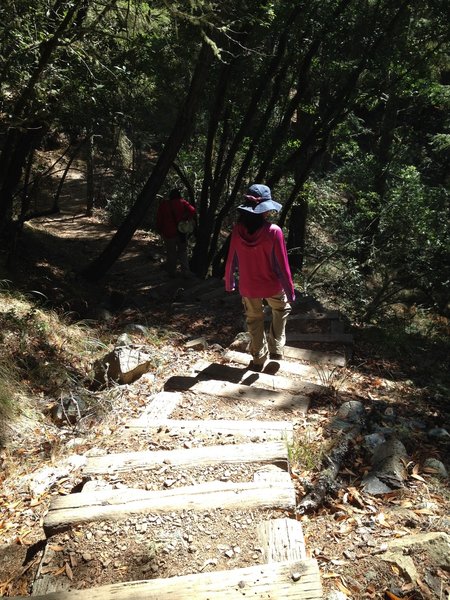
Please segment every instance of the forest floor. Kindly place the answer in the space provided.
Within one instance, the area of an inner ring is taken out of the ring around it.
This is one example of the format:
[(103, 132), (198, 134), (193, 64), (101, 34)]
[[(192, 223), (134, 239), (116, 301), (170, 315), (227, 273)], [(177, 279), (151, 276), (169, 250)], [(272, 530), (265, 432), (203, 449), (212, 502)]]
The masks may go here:
[[(169, 376), (189, 374), (198, 360), (222, 362), (222, 352), (243, 328), (239, 304), (211, 301), (194, 312), (184, 313), (177, 296), (186, 284), (169, 280), (160, 266), (163, 256), (160, 239), (150, 232), (138, 232), (124, 254), (100, 283), (88, 284), (77, 275), (78, 268), (94, 257), (113, 233), (100, 212), (88, 218), (72, 204), (55, 216), (39, 218), (27, 225), (20, 245), (14, 285), (33, 296), (43, 294), (50, 306), (59, 307), (79, 320), (100, 319), (100, 312), (108, 315), (102, 327), (117, 336), (132, 322), (167, 332), (163, 338), (156, 337), (151, 351), (156, 366), (152, 376), (103, 395), (103, 417), (79, 422), (76, 426), (58, 425), (47, 416), (21, 427), (14, 425), (8, 444), (1, 450), (0, 596), (28, 595), (38, 568), (44, 541), (42, 521), (52, 496), (71, 492), (81, 482), (76, 468), (67, 467), (70, 455), (145, 449), (165, 449), (223, 443), (219, 437), (172, 436), (163, 430), (150, 439), (123, 440), (120, 428), (127, 419), (139, 415), (152, 395), (163, 388)], [(429, 456), (448, 462), (448, 439), (434, 439), (428, 434), (438, 428), (449, 430), (448, 399), (438, 394), (431, 395), (425, 380), (427, 365), (414, 364), (413, 353), (402, 362), (385, 356), (381, 347), (356, 329), (353, 362), (335, 378), (330, 395), (311, 405), (306, 417), (296, 413), (293, 418), (308, 432), (292, 457), (292, 470), (299, 501), (305, 493), (305, 481), (313, 481), (321, 474), (316, 455), (326, 453), (334, 438), (328, 425), (345, 399), (360, 400), (380, 426), (397, 426), (409, 455), (404, 465), (409, 475), (401, 488), (374, 497), (361, 491), (361, 482), (369, 467), (361, 435), (341, 468), (336, 489), (314, 513), (301, 516), (308, 554), (319, 562), (324, 593), (328, 599), (373, 598), (443, 599), (449, 595), (449, 556), (443, 558), (435, 549), (436, 541), (406, 544), (394, 559), (385, 553), (391, 539), (404, 540), (426, 533), (450, 534), (448, 481), (423, 464)], [(162, 517), (129, 518), (119, 523), (103, 522), (57, 535), (50, 540), (51, 555), (43, 570), (62, 580), (61, 587), (87, 588), (113, 582), (171, 576), (245, 566), (263, 561), (255, 539), (256, 513), (234, 510), (226, 528), (218, 528), (214, 510), (196, 514), (187, 511)], [(166, 464), (140, 478), (133, 474), (124, 482), (111, 478), (110, 485), (154, 489), (217, 480), (241, 481), (248, 478), (250, 467), (210, 467), (177, 474)], [(210, 396), (200, 402), (194, 398), (184, 406), (192, 419), (214, 414), (222, 407)], [(65, 476), (39, 490), (38, 474), (48, 474), (60, 467), (68, 469)], [(202, 336), (208, 345), (201, 350), (186, 347), (185, 342)], [(235, 418), (244, 408), (228, 405), (226, 417)], [(430, 364), (444, 359), (427, 354)], [(267, 420), (281, 417), (268, 414)], [(42, 398), (42, 408), (50, 399)]]

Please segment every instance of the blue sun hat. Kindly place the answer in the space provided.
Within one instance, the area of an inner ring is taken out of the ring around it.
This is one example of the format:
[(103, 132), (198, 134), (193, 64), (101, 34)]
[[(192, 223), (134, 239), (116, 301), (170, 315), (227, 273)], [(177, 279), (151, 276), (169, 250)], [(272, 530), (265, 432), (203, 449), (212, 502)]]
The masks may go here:
[(254, 184), (249, 187), (247, 193), (244, 195), (245, 203), (239, 206), (238, 209), (247, 211), (254, 214), (259, 214), (271, 211), (279, 212), (283, 206), (271, 198), (271, 191), (268, 186), (261, 184)]

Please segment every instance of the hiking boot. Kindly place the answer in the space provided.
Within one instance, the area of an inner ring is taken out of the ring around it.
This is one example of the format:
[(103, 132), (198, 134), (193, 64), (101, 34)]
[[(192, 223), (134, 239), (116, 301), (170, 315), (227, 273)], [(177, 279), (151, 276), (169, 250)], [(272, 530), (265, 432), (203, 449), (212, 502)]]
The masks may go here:
[(257, 372), (261, 372), (263, 369), (267, 361), (267, 357), (263, 359), (261, 361), (261, 359), (256, 362), (255, 360), (251, 360), (247, 368), (250, 370)]
[(272, 351), (269, 355), (269, 358), (272, 360), (282, 360), (283, 358), (283, 354), (281, 353), (272, 353)]

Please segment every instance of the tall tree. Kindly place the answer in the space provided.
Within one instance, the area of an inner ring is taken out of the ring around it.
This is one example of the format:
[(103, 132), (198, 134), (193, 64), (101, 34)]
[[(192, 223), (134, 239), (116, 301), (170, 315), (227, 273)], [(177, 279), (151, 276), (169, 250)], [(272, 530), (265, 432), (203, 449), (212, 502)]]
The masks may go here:
[(185, 100), (166, 145), (160, 154), (151, 174), (130, 211), (110, 242), (100, 255), (81, 273), (87, 280), (96, 280), (102, 277), (123, 251), (138, 227), (142, 222), (149, 208), (165, 179), (168, 172), (172, 165), (183, 142), (190, 131), (202, 93), (212, 55), (211, 47), (207, 43), (203, 43), (198, 56), (196, 68), (192, 77), (191, 84)]
[[(9, 87), (12, 101), (7, 101), (9, 118), (1, 123), (4, 135), (0, 156), (0, 231), (11, 222), (11, 213), (14, 193), (18, 185), (29, 154), (44, 136), (48, 129), (48, 122), (41, 111), (48, 114), (50, 104), (43, 110), (43, 103), (38, 97), (40, 84), (58, 49), (67, 42), (67, 37), (72, 36), (81, 29), (86, 15), (86, 1), (62, 2), (58, 0), (46, 14), (44, 6), (39, 6), (36, 18), (38, 35), (30, 66), (22, 63), (23, 73), (19, 77), (24, 81), (16, 81), (16, 88)], [(9, 5), (2, 9), (9, 25), (18, 21), (23, 25), (23, 13), (29, 14), (19, 2), (19, 6)], [(12, 27), (13, 34), (3, 35), (4, 52), (18, 36), (23, 35), (23, 28), (16, 30)], [(17, 67), (13, 61), (18, 52), (14, 52), (6, 61), (3, 67), (4, 75), (8, 77)]]

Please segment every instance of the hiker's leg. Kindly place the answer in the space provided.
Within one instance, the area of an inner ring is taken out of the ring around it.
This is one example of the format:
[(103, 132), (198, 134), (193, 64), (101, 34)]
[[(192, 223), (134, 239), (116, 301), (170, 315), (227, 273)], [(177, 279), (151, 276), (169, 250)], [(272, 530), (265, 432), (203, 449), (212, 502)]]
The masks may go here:
[(284, 293), (271, 297), (265, 299), (271, 308), (272, 312), (272, 319), (268, 335), (268, 347), (271, 354), (283, 355), (283, 351), (286, 341), (286, 337), (285, 330), (288, 316), (291, 311), (291, 307), (284, 292)]
[(166, 269), (170, 276), (175, 276), (176, 271), (177, 257), (177, 238), (166, 238), (164, 239), (166, 254)]
[(267, 343), (264, 326), (264, 321), (263, 302), (261, 298), (252, 298), (242, 297), (248, 330), (251, 339), (250, 346), (250, 354), (251, 352), (255, 364), (263, 364), (267, 357), (268, 352)]
[(190, 271), (188, 257), (188, 251), (187, 236), (186, 235), (182, 236), (178, 236), (177, 241), (177, 257), (180, 264), (181, 271), (182, 275), (189, 275)]

